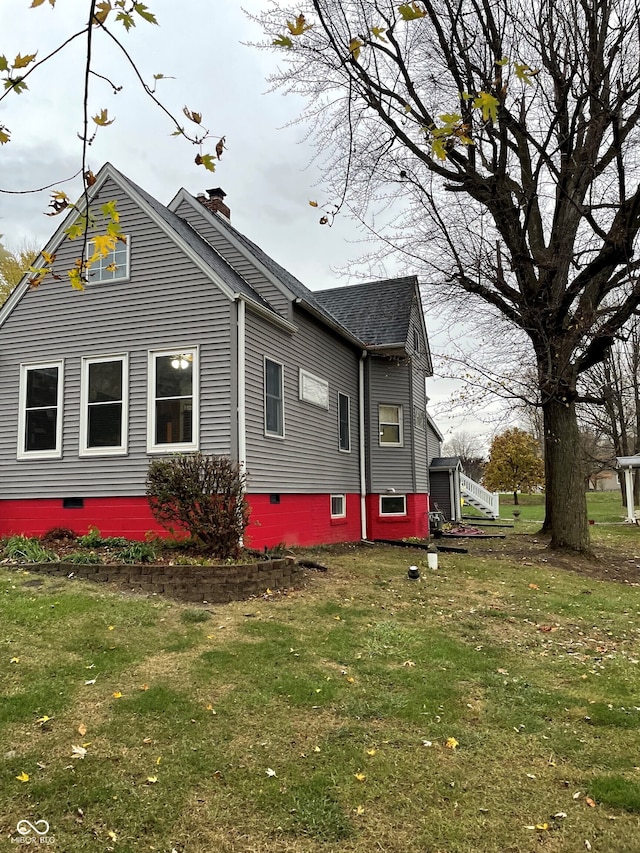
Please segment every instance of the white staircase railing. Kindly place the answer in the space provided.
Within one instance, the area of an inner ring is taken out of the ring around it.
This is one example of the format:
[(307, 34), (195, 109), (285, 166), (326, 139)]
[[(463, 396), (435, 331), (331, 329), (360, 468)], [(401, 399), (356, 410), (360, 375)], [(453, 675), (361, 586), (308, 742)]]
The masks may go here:
[(460, 475), (460, 484), (462, 496), (470, 499), (469, 501), (472, 505), (479, 504), (477, 508), (483, 510), (495, 518), (499, 518), (499, 494), (490, 492), (482, 486), (461, 472)]

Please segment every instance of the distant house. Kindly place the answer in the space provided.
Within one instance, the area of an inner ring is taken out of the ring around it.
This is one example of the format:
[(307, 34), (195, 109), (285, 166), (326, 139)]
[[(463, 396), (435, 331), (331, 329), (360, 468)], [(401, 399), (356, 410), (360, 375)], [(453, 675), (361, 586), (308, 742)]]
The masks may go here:
[(66, 233), (80, 212), (72, 211), (47, 244), (60, 280), (49, 278), (35, 290), (25, 278), (0, 311), (0, 382), (5, 424), (0, 437), (0, 533), (40, 534), (59, 525), (81, 533), (94, 524), (104, 534), (141, 538), (156, 527), (144, 495), (148, 461), (159, 456), (197, 451), (229, 455), (246, 466), (251, 519), (247, 539), (253, 547), (426, 536), (428, 532), (429, 449), (439, 442), (426, 412), (425, 379), (433, 373), (429, 345), (415, 276), (312, 292), (232, 226), (221, 189), (195, 198), (183, 189), (165, 207), (108, 163), (89, 192), (91, 209), (115, 199), (127, 240), (91, 269), (90, 284), (81, 293), (70, 288), (67, 275), (81, 249)]

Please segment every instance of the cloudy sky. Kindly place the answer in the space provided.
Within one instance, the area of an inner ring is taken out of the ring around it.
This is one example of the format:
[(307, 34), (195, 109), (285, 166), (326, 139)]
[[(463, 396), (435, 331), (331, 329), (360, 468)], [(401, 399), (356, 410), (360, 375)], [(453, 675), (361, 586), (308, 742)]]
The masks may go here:
[[(269, 0), (146, 0), (160, 24), (154, 27), (142, 21), (122, 38), (144, 78), (150, 82), (155, 74), (166, 75), (158, 86), (158, 97), (178, 117), (185, 105), (201, 114), (215, 141), (224, 134), (227, 148), (214, 175), (193, 162), (196, 150), (185, 141), (171, 136), (172, 124), (144, 94), (123, 59), (104, 38), (95, 38), (93, 69), (124, 88), (116, 95), (105, 81), (93, 79), (90, 97), (91, 115), (107, 108), (115, 123), (99, 130), (89, 151), (90, 167), (96, 172), (107, 159), (165, 204), (183, 186), (194, 194), (219, 185), (226, 191), (234, 225), (312, 289), (350, 283), (350, 276), (337, 276), (347, 262), (363, 254), (362, 235), (348, 218), (338, 218), (332, 228), (318, 226), (318, 214), (307, 202), (322, 197), (311, 146), (304, 141), (305, 128), (294, 123), (302, 103), (296, 96), (268, 92), (267, 77), (278, 57), (245, 44), (261, 40), (260, 30), (242, 11), (259, 12)], [(28, 78), (29, 90), (17, 97), (13, 92), (0, 102), (0, 122), (11, 130), (11, 142), (0, 149), (0, 234), (5, 243), (16, 248), (23, 239), (44, 244), (59, 223), (45, 216), (49, 193), (14, 194), (5, 192), (30, 190), (67, 178), (79, 170), (81, 153), (82, 95), (86, 43), (79, 39)], [(0, 50), (11, 62), (16, 55), (36, 53), (40, 59), (81, 28), (87, 5), (79, 0), (58, 0), (53, 10), (48, 3), (31, 10), (31, 0), (0, 0)], [(445, 417), (451, 385), (431, 380), (429, 390), (443, 432), (458, 428), (462, 419)], [(426, 317), (434, 353), (446, 347), (446, 334), (438, 330), (438, 317)], [(60, 184), (71, 198), (78, 198), (81, 188), (78, 181)], [(464, 428), (482, 432), (486, 427), (465, 421)], [(391, 266), (376, 275), (392, 275), (397, 271)]]

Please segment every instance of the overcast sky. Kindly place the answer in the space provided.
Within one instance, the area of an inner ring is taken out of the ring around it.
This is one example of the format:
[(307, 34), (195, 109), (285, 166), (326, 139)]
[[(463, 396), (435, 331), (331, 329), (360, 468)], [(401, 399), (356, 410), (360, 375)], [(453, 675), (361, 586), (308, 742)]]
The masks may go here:
[[(106, 107), (116, 122), (98, 132), (89, 152), (90, 166), (95, 173), (107, 160), (162, 202), (167, 204), (181, 186), (194, 194), (219, 185), (225, 190), (234, 225), (313, 290), (349, 283), (349, 277), (338, 277), (337, 271), (364, 251), (355, 224), (340, 216), (331, 229), (318, 225), (318, 214), (307, 202), (322, 197), (311, 146), (304, 142), (305, 128), (294, 124), (302, 103), (296, 96), (268, 92), (266, 78), (278, 59), (272, 54), (243, 44), (262, 39), (258, 27), (241, 11), (260, 12), (267, 0), (208, 0), (146, 0), (160, 23), (155, 27), (142, 21), (122, 38), (146, 81), (158, 73), (175, 78), (159, 81), (158, 96), (177, 117), (185, 105), (201, 114), (214, 137), (209, 148), (212, 152), (218, 137), (225, 135), (227, 149), (214, 174), (193, 163), (196, 149), (180, 138), (171, 138), (172, 124), (144, 94), (121, 57), (102, 37), (95, 40), (93, 69), (124, 89), (116, 96), (105, 82), (93, 79), (90, 100), (91, 115)], [(30, 190), (70, 176), (79, 170), (81, 153), (82, 95), (86, 41), (78, 40), (28, 78), (29, 91), (18, 96), (12, 93), (0, 103), (0, 122), (11, 130), (11, 142), (0, 149), (0, 190)], [(88, 3), (77, 0), (58, 0), (53, 10), (48, 3), (31, 10), (31, 0), (0, 0), (0, 50), (11, 62), (18, 53), (45, 55), (81, 27)], [(5, 244), (15, 247), (24, 239), (45, 243), (60, 222), (45, 216), (48, 193), (17, 195), (1, 192), (0, 197), (0, 233)], [(486, 429), (480, 425), (447, 418), (443, 408), (452, 386), (431, 380), (429, 389), (443, 433), (461, 427), (476, 432)], [(426, 317), (433, 351), (446, 346), (446, 335), (439, 334), (437, 316)], [(81, 192), (78, 180), (61, 186), (74, 200)], [(392, 275), (397, 271), (390, 265), (376, 276)]]

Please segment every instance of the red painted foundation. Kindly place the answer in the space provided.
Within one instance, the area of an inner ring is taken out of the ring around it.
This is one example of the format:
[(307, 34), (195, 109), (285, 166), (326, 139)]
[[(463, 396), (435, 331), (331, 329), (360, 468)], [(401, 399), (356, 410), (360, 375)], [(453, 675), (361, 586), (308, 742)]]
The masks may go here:
[[(149, 531), (162, 535), (166, 533), (153, 518), (145, 497), (123, 497), (119, 498), (85, 498), (82, 507), (63, 508), (63, 499), (0, 500), (0, 536), (19, 534), (39, 537), (57, 526), (70, 529), (77, 535), (86, 534), (91, 526), (98, 528), (103, 536), (121, 536), (141, 541)], [(247, 495), (251, 510), (251, 519), (246, 532), (246, 543), (249, 547), (261, 549), (282, 543), (301, 546), (359, 541), (361, 537), (360, 516), (360, 495), (346, 494), (346, 518), (330, 518), (331, 495), (283, 494), (277, 495)], [(428, 533), (428, 495), (407, 495), (407, 515), (384, 517), (379, 514), (379, 496), (370, 495), (366, 498), (368, 538), (399, 539), (410, 537), (426, 537)]]
[(427, 494), (406, 494), (406, 501), (407, 514), (403, 516), (389, 515), (381, 515), (379, 511), (380, 495), (367, 495), (367, 533), (369, 539), (403, 539), (412, 537), (425, 538), (429, 535), (428, 517), (429, 507), (429, 498)]

